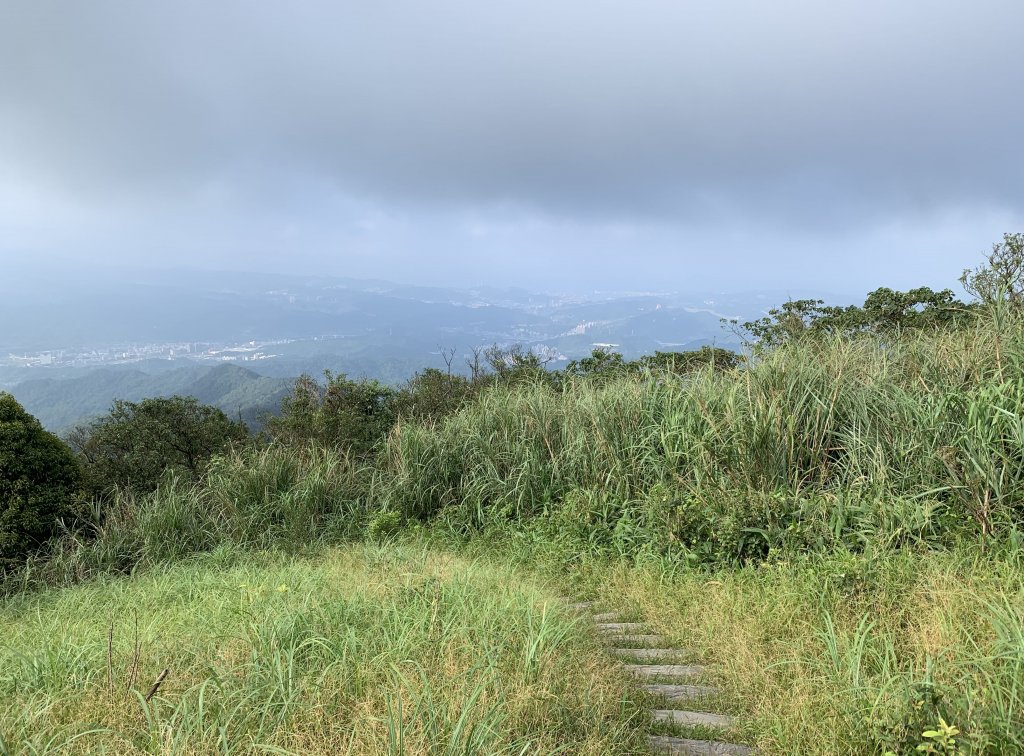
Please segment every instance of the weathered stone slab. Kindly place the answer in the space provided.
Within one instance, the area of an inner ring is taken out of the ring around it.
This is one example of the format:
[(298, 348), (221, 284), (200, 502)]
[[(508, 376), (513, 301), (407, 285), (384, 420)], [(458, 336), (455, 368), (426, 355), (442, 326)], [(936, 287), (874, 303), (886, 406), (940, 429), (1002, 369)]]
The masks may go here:
[(720, 714), (707, 712), (696, 712), (680, 710), (653, 710), (652, 717), (655, 722), (672, 724), (684, 726), (700, 726), (727, 729), (732, 726), (732, 717)]
[(680, 649), (662, 648), (612, 648), (611, 652), (616, 655), (639, 660), (673, 659), (685, 655)]
[(663, 754), (681, 754), (687, 756), (749, 756), (755, 752), (749, 746), (722, 742), (696, 740), (663, 736), (649, 736), (649, 743), (653, 752)]
[(623, 669), (630, 673), (639, 677), (690, 678), (701, 676), (707, 672), (705, 667), (694, 665), (669, 665), (663, 664), (641, 665), (624, 664)]
[(594, 621), (598, 623), (609, 622), (613, 622), (619, 619), (621, 615), (617, 612), (609, 612), (605, 613), (595, 614), (593, 617)]
[(621, 635), (610, 635), (605, 639), (611, 643), (621, 646), (654, 646), (663, 645), (666, 640), (664, 636), (651, 634)]
[(679, 701), (708, 696), (718, 695), (720, 691), (716, 688), (708, 686), (671, 684), (659, 684), (655, 683), (638, 686), (647, 693), (672, 701)]
[(642, 633), (649, 627), (644, 623), (632, 623), (610, 622), (598, 623), (596, 626), (599, 631), (609, 633)]

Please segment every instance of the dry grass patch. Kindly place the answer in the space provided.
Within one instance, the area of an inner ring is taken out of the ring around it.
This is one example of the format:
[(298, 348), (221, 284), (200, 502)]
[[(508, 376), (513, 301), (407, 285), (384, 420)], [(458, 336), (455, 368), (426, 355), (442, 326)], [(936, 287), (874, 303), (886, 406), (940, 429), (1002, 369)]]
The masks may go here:
[(956, 752), (1014, 752), (1024, 748), (1024, 574), (1014, 555), (980, 557), (974, 548), (953, 552), (906, 551), (869, 556), (833, 555), (754, 567), (665, 573), (657, 568), (618, 564), (595, 569), (583, 578), (601, 601), (645, 620), (675, 646), (692, 649), (710, 671), (710, 680), (723, 691), (712, 707), (738, 716), (738, 735), (768, 754), (906, 753), (933, 742), (923, 733), (936, 730), (942, 720), (959, 729)]
[[(202, 562), (160, 569), (133, 579), (101, 580), (70, 589), (20, 596), (0, 608), (0, 753), (61, 751), (75, 753), (300, 753), (304, 754), (635, 753), (642, 747), (645, 717), (610, 661), (603, 657), (586, 625), (561, 608), (553, 587), (490, 561), (466, 559), (415, 546), (358, 546), (327, 552), (317, 558), (249, 557), (228, 567)], [(163, 668), (171, 672), (150, 703), (143, 698)], [(138, 646), (134, 639), (134, 614), (139, 617)], [(111, 621), (115, 636), (108, 653)]]

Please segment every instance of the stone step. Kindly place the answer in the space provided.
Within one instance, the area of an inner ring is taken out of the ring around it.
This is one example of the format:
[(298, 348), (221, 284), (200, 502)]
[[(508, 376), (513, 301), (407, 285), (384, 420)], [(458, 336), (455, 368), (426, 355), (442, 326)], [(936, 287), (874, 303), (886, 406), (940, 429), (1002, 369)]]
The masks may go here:
[(639, 645), (656, 646), (665, 642), (666, 638), (660, 635), (648, 634), (624, 635), (615, 635), (613, 636), (609, 634), (605, 639), (606, 641), (620, 646), (631, 645)]
[(707, 712), (696, 712), (680, 710), (653, 710), (652, 717), (655, 722), (687, 726), (699, 726), (726, 729), (732, 726), (733, 720), (730, 716)]
[(708, 696), (718, 695), (720, 691), (716, 687), (693, 685), (665, 684), (645, 684), (638, 687), (648, 693), (672, 701), (679, 701)]
[(684, 655), (684, 652), (678, 649), (664, 648), (612, 648), (610, 650), (613, 654), (639, 660), (673, 659)]
[(681, 754), (685, 756), (748, 756), (755, 752), (750, 747), (731, 743), (687, 739), (668, 736), (649, 736), (648, 740), (652, 751), (663, 754)]
[(582, 602), (569, 603), (567, 606), (568, 609), (579, 612), (585, 611), (591, 609), (596, 603), (592, 601), (584, 601)]
[(639, 633), (647, 630), (648, 626), (644, 623), (631, 623), (609, 622), (599, 623), (596, 626), (599, 631), (607, 633)]
[(621, 666), (625, 671), (638, 677), (691, 678), (702, 676), (707, 672), (705, 667), (694, 665), (666, 665), (662, 664), (650, 665), (641, 665), (625, 664)]
[(607, 612), (605, 613), (595, 614), (593, 617), (594, 621), (598, 623), (613, 622), (619, 619), (621, 615), (617, 612)]

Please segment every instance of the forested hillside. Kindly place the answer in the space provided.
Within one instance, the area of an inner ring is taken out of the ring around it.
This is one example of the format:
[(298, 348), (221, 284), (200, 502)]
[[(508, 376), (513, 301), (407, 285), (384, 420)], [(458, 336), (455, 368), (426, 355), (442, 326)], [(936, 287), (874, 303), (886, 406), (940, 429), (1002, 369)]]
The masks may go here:
[(100, 369), (79, 377), (33, 379), (16, 384), (9, 390), (26, 409), (40, 420), (47, 429), (60, 433), (78, 424), (106, 413), (115, 399), (137, 401), (144, 398), (177, 395), (193, 396), (203, 403), (215, 406), (234, 418), (240, 418), (252, 427), (258, 427), (262, 423), (263, 415), (275, 414), (293, 382), (289, 379), (263, 376), (236, 365), (222, 365), (214, 367), (198, 366), (180, 368), (158, 373), (119, 369)]

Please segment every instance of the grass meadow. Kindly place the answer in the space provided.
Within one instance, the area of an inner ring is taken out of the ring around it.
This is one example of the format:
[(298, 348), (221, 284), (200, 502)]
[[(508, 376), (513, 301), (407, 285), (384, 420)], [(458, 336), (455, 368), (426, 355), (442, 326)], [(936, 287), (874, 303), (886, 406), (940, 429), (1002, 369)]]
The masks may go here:
[[(197, 560), (154, 568), (134, 578), (98, 578), (73, 588), (32, 593), (5, 602), (0, 617), (0, 753), (193, 753), (402, 754), (638, 753), (642, 750), (645, 716), (609, 658), (600, 653), (586, 623), (564, 610), (552, 585), (485, 560), (459, 557), (418, 546), (364, 546), (335, 549), (303, 558), (270, 554), (237, 555), (224, 550)], [(168, 676), (147, 702), (147, 695), (165, 668)]]

